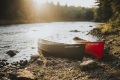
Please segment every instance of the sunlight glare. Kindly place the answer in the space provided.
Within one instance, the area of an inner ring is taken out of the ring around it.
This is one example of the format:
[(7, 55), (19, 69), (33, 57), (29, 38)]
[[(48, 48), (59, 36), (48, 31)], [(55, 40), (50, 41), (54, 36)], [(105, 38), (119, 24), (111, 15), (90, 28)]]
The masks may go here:
[(44, 0), (34, 0), (35, 3), (39, 5), (40, 4), (44, 3)]
[(27, 35), (31, 38), (35, 38), (36, 39), (41, 38), (45, 38), (50, 36), (54, 34), (54, 29), (50, 27), (46, 27), (48, 26), (44, 27), (46, 26), (38, 28), (37, 27), (33, 27), (28, 30)]

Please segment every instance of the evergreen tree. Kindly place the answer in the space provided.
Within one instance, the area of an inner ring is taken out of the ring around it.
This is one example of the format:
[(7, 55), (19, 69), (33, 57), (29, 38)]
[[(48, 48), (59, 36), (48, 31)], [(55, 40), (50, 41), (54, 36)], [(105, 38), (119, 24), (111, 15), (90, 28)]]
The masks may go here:
[(98, 21), (105, 22), (109, 21), (109, 20), (112, 16), (113, 14), (111, 6), (111, 1), (109, 0), (96, 0), (97, 2), (95, 3), (99, 4), (96, 6), (98, 6), (97, 13), (97, 17)]

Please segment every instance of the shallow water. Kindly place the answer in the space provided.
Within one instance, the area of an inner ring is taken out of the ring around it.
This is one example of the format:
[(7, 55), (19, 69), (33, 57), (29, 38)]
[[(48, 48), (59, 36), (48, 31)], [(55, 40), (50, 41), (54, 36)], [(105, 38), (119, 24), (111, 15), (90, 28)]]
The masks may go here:
[[(37, 46), (37, 42), (39, 38), (41, 38), (53, 41), (65, 43), (69, 43), (69, 44), (73, 43), (73, 38), (75, 37), (79, 37), (86, 40), (92, 41), (96, 41), (97, 39), (96, 37), (89, 34), (90, 35), (86, 35), (91, 29), (95, 28), (98, 23), (92, 22), (53, 22), (51, 23), (44, 23), (26, 24), (18, 24), (14, 25), (0, 26), (0, 59), (6, 59), (10, 62), (21, 60), (27, 59), (28, 60), (29, 60), (31, 55), (38, 54)], [(10, 57), (5, 53), (10, 50), (16, 50), (20, 52), (18, 53), (14, 57)], [(77, 30), (80, 32), (70, 32), (73, 30)], [(88, 27), (91, 26), (93, 27)]]

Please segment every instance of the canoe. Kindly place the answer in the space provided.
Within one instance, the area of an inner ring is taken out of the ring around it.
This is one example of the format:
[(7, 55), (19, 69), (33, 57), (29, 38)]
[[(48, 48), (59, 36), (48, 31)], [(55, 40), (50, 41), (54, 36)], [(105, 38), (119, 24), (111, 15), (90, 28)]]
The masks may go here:
[(98, 59), (102, 58), (104, 49), (104, 44), (106, 43), (102, 42), (91, 42), (83, 40), (75, 40), (73, 41), (77, 44), (86, 44), (85, 49), (85, 53), (88, 54), (89, 54), (93, 56)]
[(42, 39), (39, 39), (38, 42), (38, 48), (39, 54), (42, 49), (42, 54), (45, 56), (49, 55), (52, 56), (63, 57), (67, 58), (76, 59), (82, 60), (84, 56), (85, 50), (85, 44), (69, 44), (54, 42)]

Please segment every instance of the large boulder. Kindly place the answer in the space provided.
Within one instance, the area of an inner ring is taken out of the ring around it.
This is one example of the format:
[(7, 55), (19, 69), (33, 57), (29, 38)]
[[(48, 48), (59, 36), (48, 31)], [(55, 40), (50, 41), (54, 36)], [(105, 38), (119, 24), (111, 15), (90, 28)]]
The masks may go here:
[(11, 50), (7, 51), (6, 55), (7, 54), (11, 57), (15, 56), (17, 52), (18, 53), (20, 52), (15, 50), (14, 50)]
[(22, 69), (19, 69), (17, 72), (17, 79), (20, 80), (35, 80), (35, 77), (30, 71)]
[(97, 65), (96, 60), (87, 60), (89, 61), (85, 61), (80, 64), (80, 68), (83, 70), (89, 69), (93, 69), (97, 67)]

